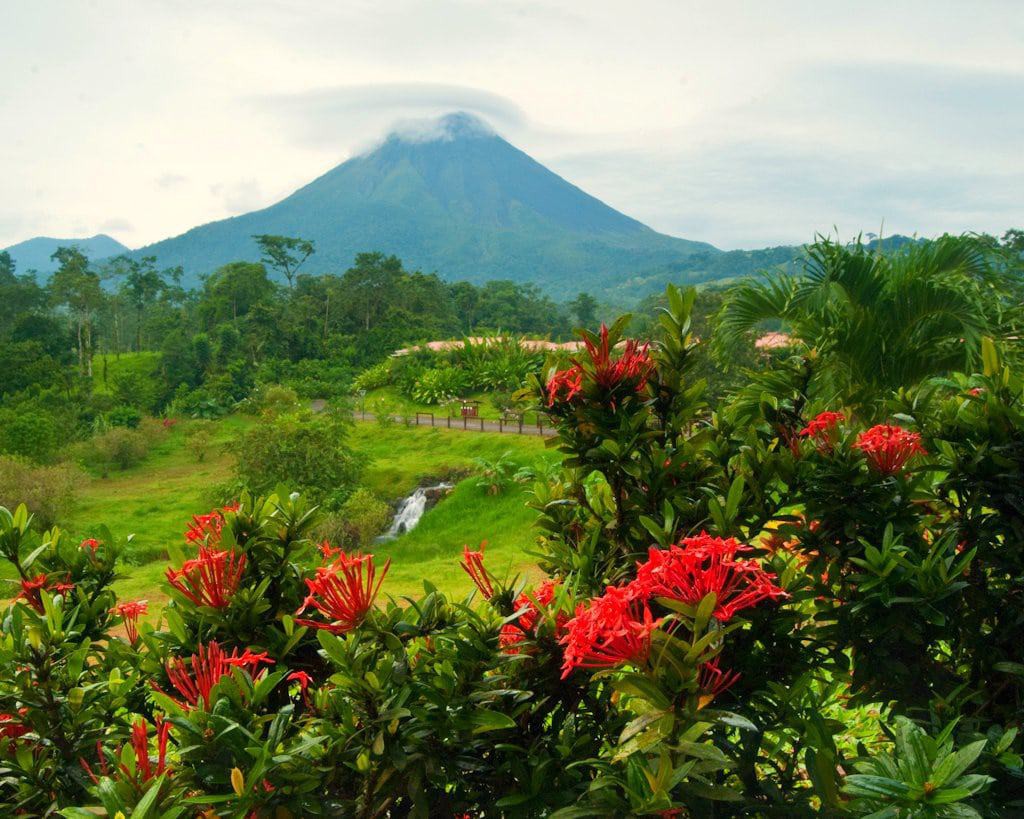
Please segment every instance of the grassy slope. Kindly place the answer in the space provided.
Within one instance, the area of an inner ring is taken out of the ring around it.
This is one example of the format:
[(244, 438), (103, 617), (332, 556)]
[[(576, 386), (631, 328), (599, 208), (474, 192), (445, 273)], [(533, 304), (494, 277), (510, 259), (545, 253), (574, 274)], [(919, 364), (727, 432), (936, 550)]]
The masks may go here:
[(117, 356), (110, 354), (103, 354), (95, 356), (93, 362), (93, 391), (98, 394), (112, 394), (112, 387), (116, 376), (125, 374), (136, 373), (147, 376), (151, 373), (160, 360), (160, 353), (153, 351), (144, 351), (137, 353), (123, 353)]
[[(201, 464), (196, 462), (184, 447), (184, 424), (174, 427), (141, 465), (106, 479), (89, 476), (80, 489), (78, 504), (66, 528), (84, 536), (105, 523), (117, 539), (134, 533), (130, 562), (123, 566), (117, 592), (127, 597), (142, 597), (156, 603), (164, 599), (162, 579), (168, 542), (180, 543), (190, 516), (208, 510), (207, 488), (230, 477), (231, 459), (222, 446), (251, 421), (233, 416), (217, 423), (214, 449)], [(395, 559), (386, 588), (393, 595), (417, 593), (425, 576), (447, 591), (460, 592), (469, 588), (456, 560), (463, 544), (489, 540), (489, 562), (497, 571), (509, 566), (522, 567), (529, 563), (524, 551), (533, 544), (532, 512), (525, 507), (525, 493), (518, 486), (495, 498), (485, 494), (472, 479), (461, 482), (451, 497), (425, 515), (420, 527), (379, 551)], [(358, 423), (352, 433), (352, 444), (370, 458), (363, 481), (384, 499), (395, 500), (410, 493), (424, 479), (471, 468), (475, 457), (494, 459), (509, 451), (520, 464), (533, 461), (543, 453), (543, 441), (534, 437), (478, 433)]]

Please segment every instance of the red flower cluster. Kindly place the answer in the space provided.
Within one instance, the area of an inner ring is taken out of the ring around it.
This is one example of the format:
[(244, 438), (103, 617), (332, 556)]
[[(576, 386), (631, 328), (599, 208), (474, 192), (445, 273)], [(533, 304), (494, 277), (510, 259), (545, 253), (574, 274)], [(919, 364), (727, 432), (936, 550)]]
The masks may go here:
[[(166, 760), (166, 754), (171, 725), (158, 715), (154, 721), (157, 732), (157, 741), (158, 751), (155, 769), (152, 765), (149, 755), (149, 742), (147, 726), (145, 720), (141, 718), (131, 726), (131, 743), (136, 759), (136, 775), (141, 782), (146, 782), (165, 773), (167, 769)], [(121, 769), (127, 776), (128, 772), (122, 763)]]
[(710, 661), (702, 664), (698, 673), (698, 684), (701, 694), (701, 708), (705, 705), (731, 687), (740, 677), (739, 672), (723, 671), (718, 667), (718, 656)]
[(484, 550), (487, 542), (483, 540), (478, 551), (471, 551), (466, 544), (463, 549), (463, 559), (460, 564), (463, 569), (470, 577), (485, 599), (490, 600), (495, 593), (489, 576), (483, 564)]
[(921, 446), (919, 434), (893, 425), (878, 424), (859, 435), (853, 447), (862, 451), (872, 468), (883, 475), (889, 476), (900, 472), (909, 460), (917, 454), (926, 455), (926, 450)]
[(87, 538), (80, 543), (79, 548), (83, 549), (87, 548), (91, 550), (94, 555), (101, 543), (100, 541), (95, 538)]
[(137, 626), (140, 615), (147, 613), (148, 609), (147, 601), (143, 600), (137, 601), (127, 601), (120, 603), (111, 610), (112, 614), (122, 617), (126, 633), (131, 644), (134, 645), (138, 639), (138, 633)]
[(600, 331), (600, 340), (596, 345), (587, 338), (584, 342), (587, 353), (593, 365), (594, 379), (598, 386), (608, 391), (624, 385), (638, 392), (645, 386), (647, 379), (654, 367), (654, 363), (649, 357), (647, 344), (640, 345), (636, 340), (628, 340), (621, 356), (612, 361), (608, 327), (602, 323)]
[[(521, 594), (515, 600), (515, 610), (523, 612), (515, 622), (505, 624), (500, 631), (499, 642), (502, 649), (509, 654), (519, 654), (519, 644), (529, 637), (535, 636), (537, 626), (541, 618), (541, 609), (550, 606), (554, 599), (559, 583), (549, 579), (541, 583), (531, 595)], [(564, 613), (557, 613), (556, 618), (556, 630), (561, 632), (569, 618)]]
[(296, 623), (340, 634), (351, 631), (361, 623), (372, 606), (390, 566), (390, 559), (385, 563), (378, 579), (372, 555), (347, 555), (341, 552), (331, 564), (317, 568), (315, 577), (305, 581), (310, 591), (296, 615), (300, 614), (308, 608), (313, 607), (325, 617), (327, 622), (296, 618)]
[(56, 593), (65, 594), (73, 590), (76, 586), (66, 576), (64, 581), (53, 581), (44, 573), (40, 573), (33, 578), (20, 580), (20, 586), (21, 590), (15, 599), (22, 599), (40, 614), (44, 615), (45, 611), (41, 596), (41, 589)]
[(556, 401), (571, 402), (582, 390), (583, 371), (577, 364), (567, 369), (557, 371), (547, 383), (548, 408), (553, 407)]
[[(130, 742), (135, 755), (135, 770), (134, 779), (137, 785), (142, 785), (163, 774), (168, 771), (166, 760), (168, 742), (170, 735), (171, 724), (165, 721), (161, 715), (154, 717), (154, 724), (157, 730), (157, 750), (156, 767), (153, 766), (149, 753), (149, 745), (148, 726), (142, 717), (132, 725)], [(109, 776), (109, 769), (101, 742), (96, 744), (101, 776)], [(99, 784), (99, 779), (85, 759), (80, 759), (80, 764), (94, 784)], [(118, 769), (127, 777), (131, 778), (132, 774), (123, 762), (119, 762)], [(114, 754), (115, 759), (120, 760), (122, 756), (120, 746)]]
[(638, 565), (637, 577), (632, 584), (636, 595), (642, 597), (665, 597), (695, 606), (711, 593), (715, 595), (714, 617), (723, 623), (739, 612), (765, 600), (785, 596), (785, 592), (774, 583), (775, 576), (761, 568), (755, 560), (737, 559), (736, 555), (750, 549), (733, 538), (725, 539), (702, 533), (698, 536), (686, 538), (666, 550), (650, 548), (647, 562)]
[(608, 587), (604, 595), (592, 600), (589, 607), (579, 606), (574, 617), (566, 623), (566, 630), (560, 641), (564, 648), (562, 675), (563, 680), (576, 668), (610, 668), (625, 663), (643, 664), (649, 656), (652, 632), (660, 625), (661, 619), (655, 619), (646, 600), (637, 596), (635, 589), (628, 587)]
[(22, 721), (28, 712), (28, 708), (21, 708), (18, 712), (18, 716), (8, 713), (4, 713), (0, 714), (0, 739), (8, 740), (8, 751), (13, 754), (16, 746), (16, 740), (28, 733), (33, 729)]
[(846, 420), (845, 415), (838, 412), (825, 411), (820, 413), (813, 419), (799, 432), (799, 436), (811, 438), (820, 452), (828, 452), (832, 450), (835, 444), (836, 432), (840, 423)]
[(168, 567), (166, 574), (169, 583), (197, 606), (207, 606), (220, 609), (228, 606), (241, 581), (246, 565), (246, 555), (228, 551), (221, 551), (205, 546), (200, 546), (198, 557), (185, 562), (179, 571)]
[[(596, 343), (589, 339), (584, 340), (585, 350), (590, 360), (590, 366), (585, 369), (591, 372), (594, 383), (606, 393), (611, 394), (619, 390), (636, 392), (642, 390), (655, 366), (649, 355), (647, 343), (642, 345), (635, 340), (626, 340), (622, 354), (613, 360), (608, 327), (602, 324), (599, 339)], [(552, 407), (558, 402), (569, 403), (582, 393), (585, 368), (578, 360), (574, 360), (572, 367), (556, 372), (547, 383), (547, 406)], [(610, 407), (615, 408), (616, 396), (609, 395)]]
[(219, 542), (221, 533), (225, 520), (224, 512), (237, 512), (240, 504), (232, 503), (203, 515), (194, 515), (191, 523), (185, 534), (186, 541), (193, 543)]
[[(211, 691), (223, 677), (230, 673), (231, 667), (239, 667), (247, 670), (250, 675), (255, 677), (260, 664), (273, 664), (274, 660), (270, 659), (265, 652), (254, 653), (247, 649), (240, 656), (237, 649), (227, 656), (215, 640), (205, 645), (199, 645), (198, 653), (191, 656), (191, 673), (184, 659), (175, 657), (168, 660), (165, 667), (169, 680), (185, 701), (174, 700), (183, 708), (187, 710), (199, 706), (200, 699), (209, 707)], [(156, 690), (160, 690), (155, 683), (150, 682)]]

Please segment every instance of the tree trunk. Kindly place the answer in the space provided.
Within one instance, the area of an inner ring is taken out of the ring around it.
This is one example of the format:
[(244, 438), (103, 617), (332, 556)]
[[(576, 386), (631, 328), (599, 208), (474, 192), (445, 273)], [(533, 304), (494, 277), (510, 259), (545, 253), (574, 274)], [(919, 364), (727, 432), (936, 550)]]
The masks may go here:
[(84, 374), (84, 362), (82, 329), (82, 322), (80, 317), (77, 322), (77, 352), (79, 368), (80, 373)]

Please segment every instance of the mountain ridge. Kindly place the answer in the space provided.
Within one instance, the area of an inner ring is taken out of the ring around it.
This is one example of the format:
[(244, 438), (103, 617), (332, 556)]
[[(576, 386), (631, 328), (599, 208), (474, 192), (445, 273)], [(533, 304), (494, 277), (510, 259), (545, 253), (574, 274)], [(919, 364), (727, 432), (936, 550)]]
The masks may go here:
[(93, 262), (132, 251), (128, 247), (106, 234), (100, 233), (88, 238), (71, 238), (65, 239), (43, 236), (34, 237), (8, 246), (2, 250), (9, 253), (19, 273), (26, 273), (33, 270), (46, 277), (56, 269), (57, 265), (50, 257), (59, 247), (76, 247)]
[(302, 268), (309, 273), (339, 272), (347, 268), (358, 251), (377, 251), (397, 255), (411, 268), (438, 273), (447, 279), (480, 282), (498, 278), (537, 283), (556, 296), (613, 285), (634, 274), (676, 263), (697, 252), (719, 253), (712, 245), (661, 234), (593, 197), (516, 148), (475, 117), (461, 113), (445, 117), (424, 134), (394, 132), (372, 149), (334, 167), (268, 208), (198, 226), (180, 235), (135, 250), (134, 256), (155, 255), (161, 266), (182, 265), (189, 283), (227, 262), (260, 258), (252, 234), (269, 233), (313, 239), (318, 251)]

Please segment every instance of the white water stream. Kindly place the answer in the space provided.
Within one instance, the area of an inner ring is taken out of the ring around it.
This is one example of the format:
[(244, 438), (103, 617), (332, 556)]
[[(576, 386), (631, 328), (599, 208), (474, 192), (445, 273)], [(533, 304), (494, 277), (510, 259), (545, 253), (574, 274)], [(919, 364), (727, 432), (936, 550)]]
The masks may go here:
[(397, 509), (389, 529), (377, 538), (377, 542), (392, 541), (400, 535), (412, 530), (419, 522), (426, 509), (428, 498), (431, 494), (442, 494), (453, 488), (452, 484), (443, 482), (433, 486), (417, 488), (413, 494), (402, 500)]

